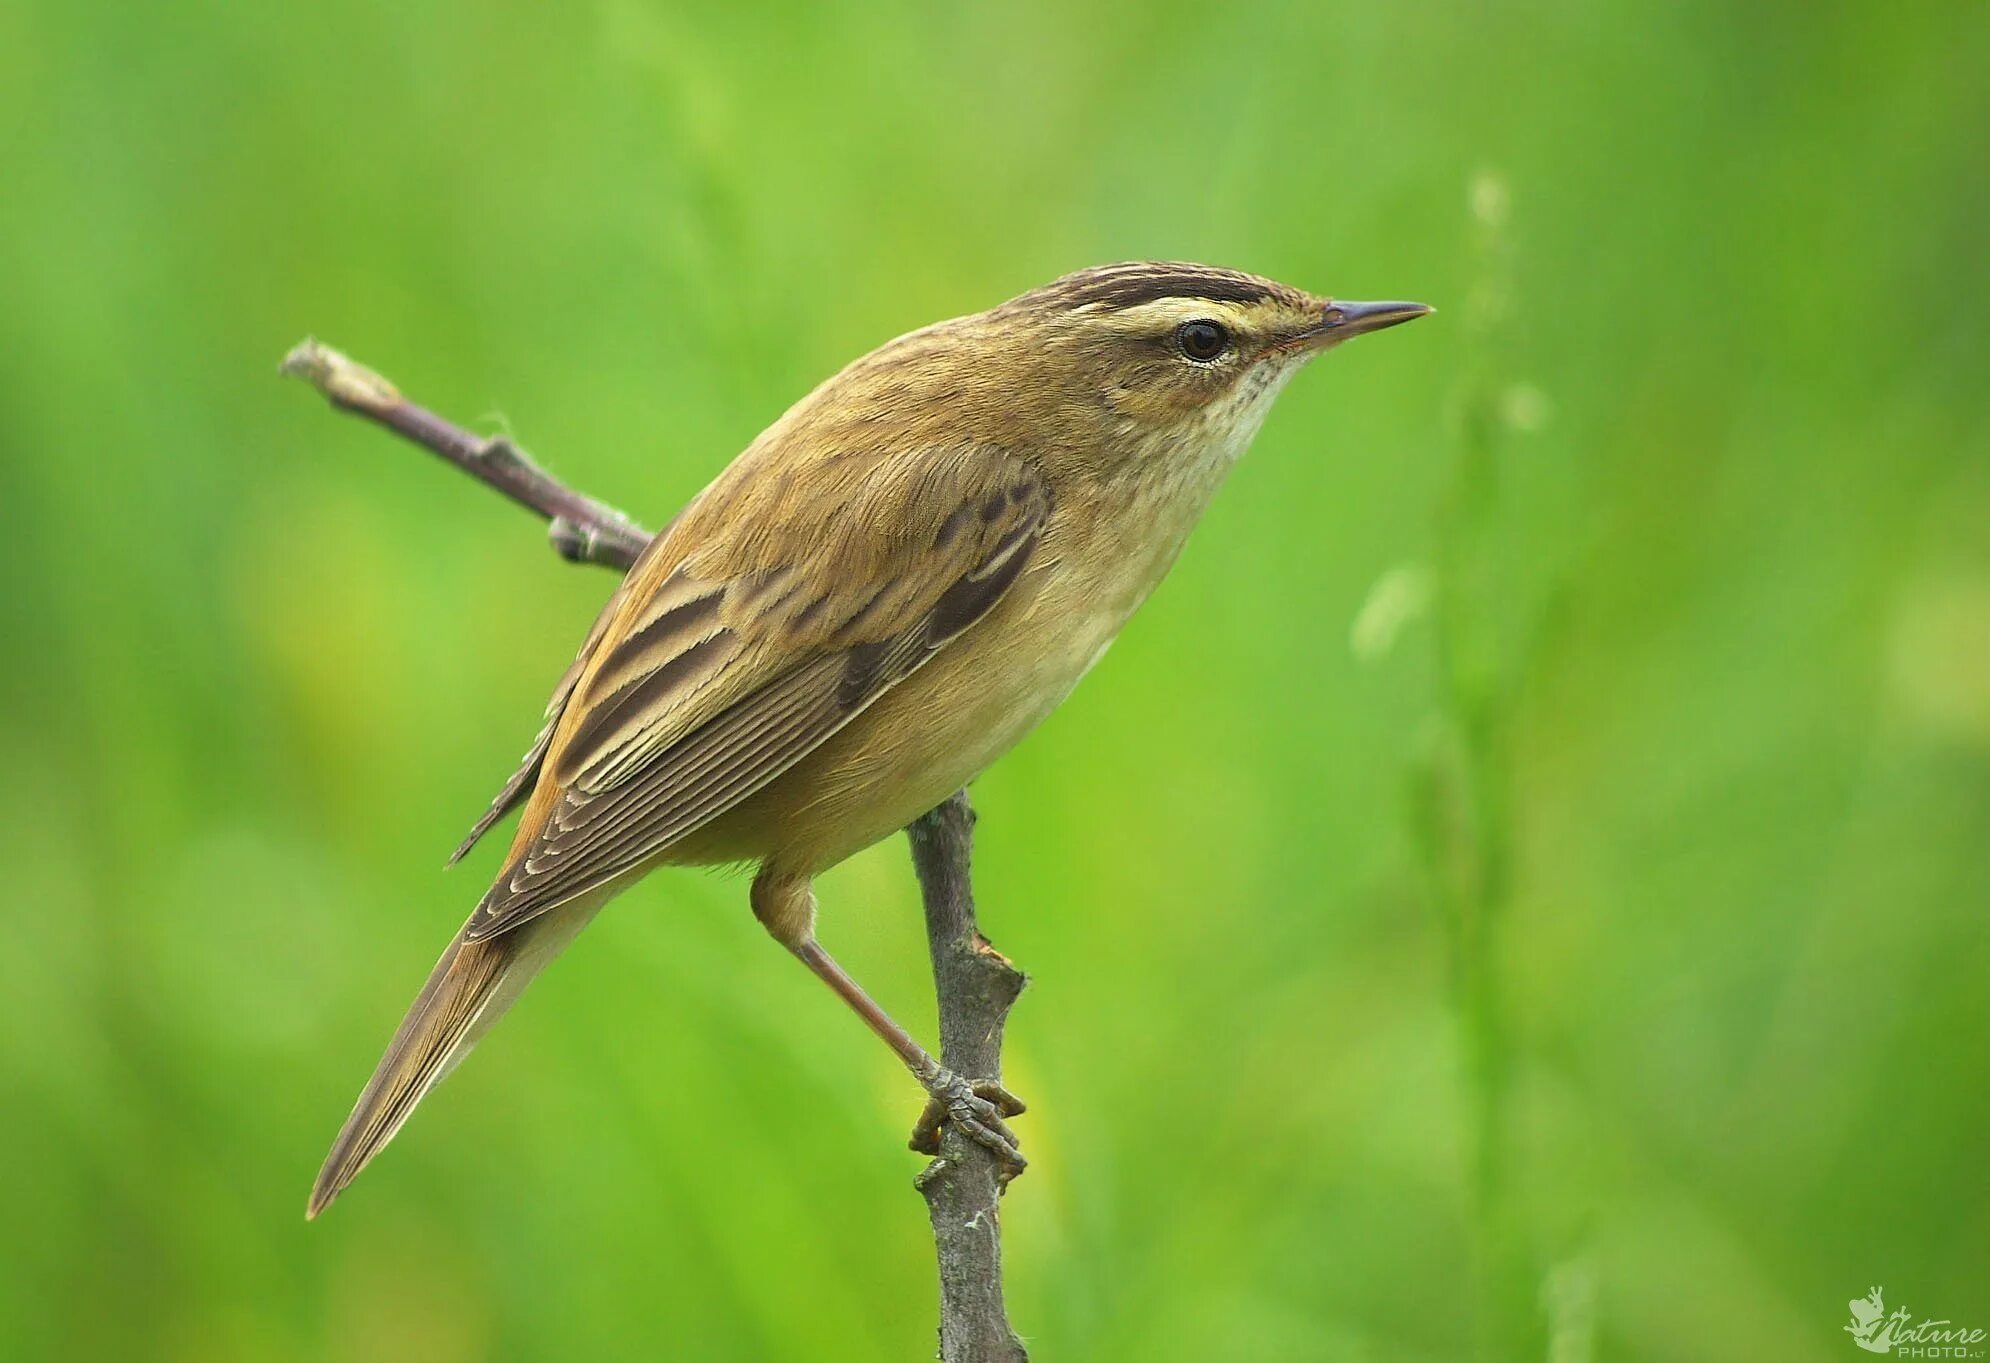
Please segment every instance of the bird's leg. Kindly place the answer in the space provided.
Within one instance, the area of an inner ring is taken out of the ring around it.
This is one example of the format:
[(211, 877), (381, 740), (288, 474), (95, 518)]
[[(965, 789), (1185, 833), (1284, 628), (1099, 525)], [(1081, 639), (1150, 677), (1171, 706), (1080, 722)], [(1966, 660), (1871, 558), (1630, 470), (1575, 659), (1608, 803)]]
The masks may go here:
[(1014, 1134), (1003, 1119), (1023, 1112), (1023, 1104), (993, 1079), (969, 1080), (948, 1070), (899, 1026), (811, 936), (793, 948), (798, 958), (835, 991), (902, 1060), (930, 1097), (914, 1131), (911, 1147), (923, 1153), (938, 1154), (940, 1129), (945, 1121), (952, 1121), (962, 1132), (997, 1155), (1012, 1178), (1026, 1166)]
[(940, 1129), (947, 1120), (997, 1156), (1010, 1179), (1027, 1167), (1014, 1135), (1003, 1118), (1021, 1114), (1025, 1105), (991, 1079), (971, 1080), (950, 1072), (885, 1012), (817, 941), (814, 932), (814, 898), (806, 882), (763, 875), (755, 880), (751, 894), (755, 913), (765, 927), (853, 1010), (908, 1068), (928, 1094), (929, 1102), (914, 1131), (912, 1149), (937, 1155)]

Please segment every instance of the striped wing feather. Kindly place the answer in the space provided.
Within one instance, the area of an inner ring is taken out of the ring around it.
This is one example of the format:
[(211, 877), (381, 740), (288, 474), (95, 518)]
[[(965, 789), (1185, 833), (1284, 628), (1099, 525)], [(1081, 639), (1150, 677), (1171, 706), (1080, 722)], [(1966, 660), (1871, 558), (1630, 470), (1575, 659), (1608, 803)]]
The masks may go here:
[(610, 622), (615, 616), (642, 565), (638, 562), (596, 619), (575, 658), (556, 685), (544, 713), (544, 723), (524, 757), (475, 824), (451, 854), (447, 864), (453, 866), (469, 853), (491, 828), (529, 796), (538, 779), (560, 719), (578, 681), (591, 660)]
[[(597, 624), (555, 726), (536, 749), (537, 782), (511, 858), (465, 929), (471, 942), (499, 935), (648, 861), (785, 772), (988, 611), (1025, 568), (1049, 508), (1046, 492), (1030, 467), (990, 449), (853, 458), (828, 485), (849, 495), (807, 498), (794, 486), (731, 488), (724, 478), (688, 509)], [(787, 518), (781, 535), (757, 534), (770, 515)]]

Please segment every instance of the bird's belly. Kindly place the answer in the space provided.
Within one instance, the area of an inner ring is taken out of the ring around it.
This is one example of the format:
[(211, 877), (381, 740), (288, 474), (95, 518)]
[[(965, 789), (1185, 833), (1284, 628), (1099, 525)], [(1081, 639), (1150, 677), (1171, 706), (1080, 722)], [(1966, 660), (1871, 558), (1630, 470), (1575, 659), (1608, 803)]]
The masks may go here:
[(895, 832), (980, 774), (1059, 705), (1103, 653), (1152, 583), (1103, 584), (1108, 589), (1079, 593), (1066, 589), (1069, 574), (1044, 572), (1034, 582), (1029, 572), (991, 613), (782, 776), (672, 850), (666, 859), (681, 863), (763, 860), (797, 873), (812, 874)]

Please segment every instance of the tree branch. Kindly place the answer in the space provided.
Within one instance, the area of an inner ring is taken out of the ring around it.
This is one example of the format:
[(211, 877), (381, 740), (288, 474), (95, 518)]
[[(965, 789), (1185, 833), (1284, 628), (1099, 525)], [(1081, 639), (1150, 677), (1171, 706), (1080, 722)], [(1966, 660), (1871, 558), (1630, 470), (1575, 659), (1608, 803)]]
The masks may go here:
[(650, 539), (650, 533), (610, 506), (569, 489), (536, 465), (521, 449), (503, 437), (480, 438), (402, 397), (397, 388), (382, 376), (312, 339), (305, 339), (282, 361), (280, 373), (309, 381), (338, 408), (364, 417), (427, 449), (550, 522), (548, 536), (557, 553), (570, 561), (596, 563), (627, 571)]
[[(964, 789), (906, 829), (921, 889), (939, 1007), (943, 1065), (957, 1074), (1000, 1080), (1005, 1019), (1027, 979), (978, 932), (970, 876), (973, 812)], [(1026, 1363), (1027, 1354), (1008, 1322), (1003, 1298), (999, 1200), (1007, 1178), (995, 1153), (949, 1126), (943, 1132), (941, 1153), (915, 1181), (926, 1198), (938, 1256), (942, 1310), (940, 1358), (946, 1363)]]
[[(482, 438), (405, 399), (391, 381), (309, 338), (285, 357), (279, 372), (311, 383), (338, 409), (364, 417), (444, 459), (549, 522), (549, 541), (562, 558), (628, 571), (650, 540), (650, 533), (615, 509), (560, 484), (505, 437)], [(939, 1011), (942, 1065), (959, 1075), (999, 1080), (1005, 1018), (1027, 980), (978, 932), (971, 886), (972, 809), (963, 790), (906, 829), (922, 894)], [(941, 1292), (940, 1356), (944, 1363), (1027, 1363), (1027, 1354), (1007, 1321), (1002, 1289), (999, 1201), (1006, 1178), (994, 1153), (948, 1126), (939, 1154), (915, 1180), (928, 1205), (938, 1261)]]

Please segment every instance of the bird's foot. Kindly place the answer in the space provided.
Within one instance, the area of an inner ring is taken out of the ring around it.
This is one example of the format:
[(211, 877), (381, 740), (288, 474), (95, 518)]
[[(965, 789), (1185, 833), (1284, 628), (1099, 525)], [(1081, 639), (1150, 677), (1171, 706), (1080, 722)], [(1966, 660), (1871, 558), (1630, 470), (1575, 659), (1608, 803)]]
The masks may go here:
[(965, 1135), (994, 1154), (1001, 1165), (1005, 1182), (1023, 1171), (1028, 1163), (1020, 1153), (1016, 1136), (1003, 1119), (1023, 1114), (1026, 1105), (993, 1079), (967, 1080), (943, 1068), (920, 1078), (930, 1097), (915, 1126), (909, 1145), (913, 1151), (931, 1156), (940, 1155), (943, 1130), (950, 1123)]

